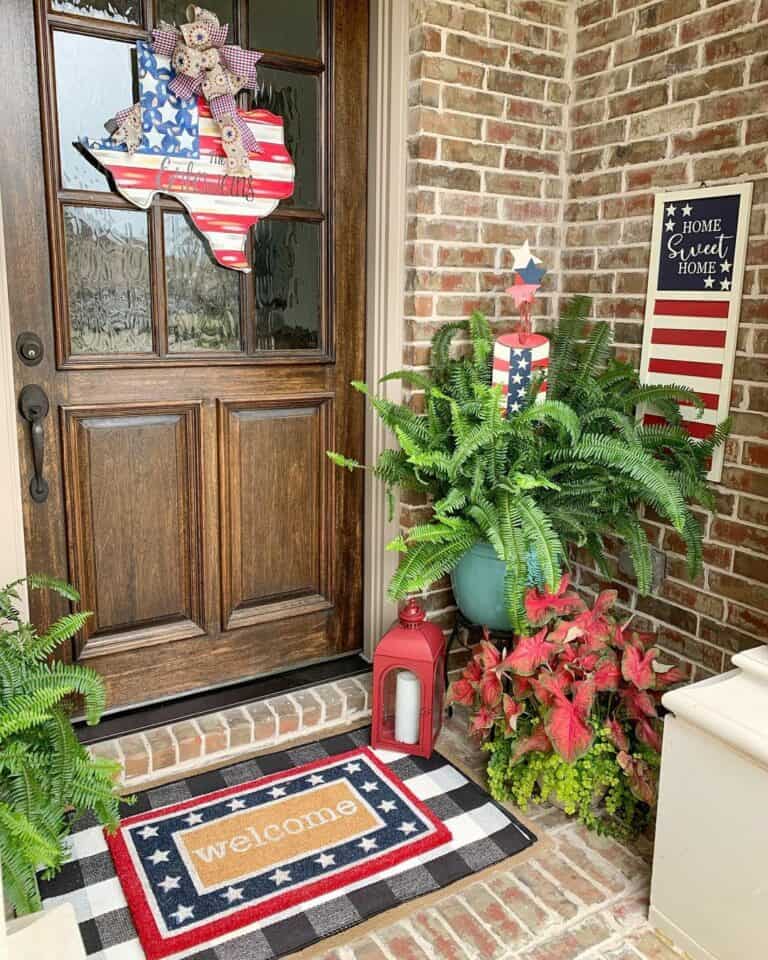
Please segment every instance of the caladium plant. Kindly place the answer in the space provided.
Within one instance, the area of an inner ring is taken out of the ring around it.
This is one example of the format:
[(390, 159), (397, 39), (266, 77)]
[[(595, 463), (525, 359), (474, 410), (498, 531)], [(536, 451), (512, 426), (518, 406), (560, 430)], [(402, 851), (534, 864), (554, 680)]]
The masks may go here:
[[(613, 815), (622, 808), (635, 829), (654, 805), (661, 738), (660, 700), (665, 690), (686, 678), (678, 668), (664, 663), (653, 634), (637, 632), (615, 615), (616, 591), (603, 591), (589, 607), (570, 586), (565, 576), (553, 593), (530, 589), (524, 603), (534, 629), (531, 635), (518, 638), (510, 649), (498, 649), (487, 631), (459, 680), (449, 689), (449, 700), (471, 709), (470, 731), (487, 741), (486, 748), (504, 758), (504, 770), (494, 769), (490, 784), (500, 799), (520, 799), (520, 790), (508, 788), (526, 781), (528, 796), (536, 794), (530, 775), (532, 768), (552, 769), (559, 764), (573, 769), (579, 788), (590, 796), (574, 806), (591, 825), (606, 828), (604, 819), (592, 822), (591, 806), (603, 796)], [(587, 767), (593, 766), (598, 756), (602, 779), (582, 775)], [(560, 774), (552, 783), (565, 782)]]

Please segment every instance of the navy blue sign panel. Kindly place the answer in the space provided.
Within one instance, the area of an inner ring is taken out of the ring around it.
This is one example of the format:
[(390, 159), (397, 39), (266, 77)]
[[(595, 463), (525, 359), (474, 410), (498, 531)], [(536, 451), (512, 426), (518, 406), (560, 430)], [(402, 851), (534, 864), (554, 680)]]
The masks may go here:
[(661, 234), (658, 282), (658, 291), (703, 292), (727, 292), (731, 290), (740, 199), (739, 194), (665, 202)]

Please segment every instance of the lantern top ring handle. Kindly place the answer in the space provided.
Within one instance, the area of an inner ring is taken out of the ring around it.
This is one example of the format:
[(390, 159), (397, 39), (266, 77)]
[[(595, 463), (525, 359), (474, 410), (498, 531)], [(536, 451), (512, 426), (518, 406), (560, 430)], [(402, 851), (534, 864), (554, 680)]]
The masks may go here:
[(426, 618), (425, 610), (418, 603), (414, 598), (411, 598), (405, 607), (400, 611), (399, 618), (401, 625), (406, 628), (413, 629), (418, 628), (420, 624), (424, 622)]

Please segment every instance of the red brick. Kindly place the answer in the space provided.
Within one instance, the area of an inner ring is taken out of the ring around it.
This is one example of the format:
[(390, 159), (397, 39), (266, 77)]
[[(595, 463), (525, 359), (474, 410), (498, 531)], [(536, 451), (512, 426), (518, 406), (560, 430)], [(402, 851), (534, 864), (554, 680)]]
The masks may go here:
[(444, 106), (448, 109), (471, 114), (498, 117), (502, 115), (504, 107), (504, 102), (503, 98), (494, 94), (452, 86), (446, 86), (444, 90)]
[(398, 924), (383, 929), (378, 935), (392, 955), (403, 960), (430, 960), (406, 928)]
[(628, 170), (626, 176), (626, 186), (628, 191), (643, 190), (653, 187), (683, 185), (687, 178), (687, 169), (685, 163), (677, 163), (675, 164), (658, 164), (651, 167), (634, 170)]
[(611, 49), (603, 49), (592, 52), (591, 51), (581, 56), (575, 57), (573, 66), (575, 76), (580, 77), (587, 76), (603, 72), (608, 66), (611, 56)]
[(673, 81), (673, 99), (680, 100), (704, 97), (716, 91), (731, 89), (742, 85), (744, 74), (744, 67), (743, 62), (728, 64), (704, 71), (677, 78)]
[(647, 33), (633, 36), (616, 45), (614, 49), (614, 65), (619, 67), (623, 64), (648, 57), (662, 52), (674, 47), (676, 38), (676, 31), (674, 26), (669, 26), (658, 30), (652, 33)]
[(697, 65), (697, 48), (693, 46), (671, 50), (659, 56), (642, 60), (634, 63), (632, 67), (632, 86), (638, 86), (647, 83), (668, 78), (687, 71), (695, 69)]
[(765, 148), (757, 148), (752, 150), (712, 157), (699, 160), (694, 163), (694, 181), (727, 179), (747, 175), (764, 175), (767, 168), (767, 160)]
[(498, 168), (501, 160), (501, 148), (497, 146), (492, 146), (482, 143), (475, 143), (465, 140), (442, 139), (440, 147), (440, 159), (454, 163), (469, 163), (474, 165)]
[(623, 117), (609, 122), (574, 130), (571, 133), (572, 148), (578, 151), (621, 141), (624, 139), (626, 128), (626, 121)]
[(718, 38), (706, 44), (704, 54), (704, 63), (710, 63), (735, 59), (739, 57), (743, 58), (747, 55), (765, 51), (765, 25), (748, 30)]
[(446, 922), (454, 932), (460, 942), (467, 944), (472, 952), (472, 956), (486, 960), (499, 957), (504, 953), (504, 948), (492, 934), (487, 931), (467, 909), (460, 896), (453, 896), (438, 903), (437, 909)]
[(663, 139), (638, 140), (628, 144), (621, 144), (611, 148), (609, 155), (609, 166), (617, 166), (641, 164), (664, 158), (666, 152), (667, 140)]
[(520, 43), (531, 47), (546, 48), (547, 44), (547, 31), (544, 27), (527, 23), (522, 23), (516, 20), (492, 16), (490, 20), (490, 35), (492, 39), (499, 40), (509, 43)]
[(532, 197), (540, 196), (542, 184), (540, 178), (523, 176), (517, 174), (499, 173), (488, 172), (485, 177), (486, 189), (492, 193)]
[(467, 955), (464, 950), (450, 934), (435, 910), (421, 910), (410, 917), (415, 932), (430, 946), (431, 954), (436, 960), (466, 960)]
[(629, 135), (630, 141), (660, 134), (685, 130), (692, 127), (695, 109), (695, 104), (684, 104), (646, 114), (637, 114), (630, 118)]
[(732, 93), (728, 93), (702, 100), (700, 104), (700, 111), (699, 122), (703, 124), (721, 121), (735, 117), (763, 113), (768, 95), (768, 85)]
[(715, 127), (710, 127), (694, 132), (689, 132), (672, 137), (672, 155), (699, 153), (738, 146), (740, 141), (739, 125), (735, 124), (725, 124)]
[(171, 729), (174, 738), (177, 744), (179, 763), (184, 763), (195, 758), (200, 756), (202, 751), (202, 737), (196, 726), (191, 721), (186, 721), (182, 723), (174, 724)]
[(416, 163), (412, 172), (416, 183), (423, 186), (444, 187), (455, 190), (480, 191), (481, 176), (477, 171), (446, 166), (422, 163)]
[[(463, 898), (474, 913), (495, 935), (508, 949), (515, 950), (527, 943), (531, 938), (505, 903), (493, 896), (488, 887), (483, 884), (475, 883), (468, 887), (463, 893)], [(494, 886), (491, 881), (488, 886)]]
[(734, 30), (750, 21), (754, 12), (754, 0), (740, 0), (740, 2), (719, 6), (712, 10), (684, 22), (681, 27), (680, 36), (680, 44), (684, 45), (703, 38), (707, 38)]
[(728, 623), (740, 628), (754, 635), (763, 638), (768, 637), (768, 613), (761, 613), (757, 611), (731, 603), (729, 608)]
[(612, 0), (593, 0), (593, 2), (585, 4), (579, 5), (576, 11), (577, 22), (579, 27), (586, 27), (605, 19), (609, 18), (613, 12), (613, 4)]
[(423, 16), (425, 21), (434, 25), (448, 27), (454, 30), (480, 35), (485, 33), (487, 15), (482, 11), (463, 8), (451, 3), (430, 1), (424, 7)]
[(151, 763), (153, 772), (172, 766), (177, 762), (176, 745), (168, 730), (163, 727), (146, 732), (145, 737), (150, 749)]
[(511, 47), (510, 52), (510, 69), (517, 69), (540, 76), (562, 78), (565, 73), (565, 61), (563, 57), (544, 53), (519, 47)]
[[(764, 611), (768, 609), (768, 591), (764, 584), (755, 583), (750, 579), (744, 579), (723, 573), (710, 573), (710, 588), (716, 593), (727, 598), (735, 600), (748, 606), (752, 606)], [(765, 558), (757, 558), (764, 572), (766, 568)], [(746, 575), (750, 578), (754, 578), (754, 574), (752, 570)]]
[(758, 143), (763, 143), (768, 141), (768, 117), (762, 116), (757, 118), (749, 120), (747, 124), (745, 141), (747, 144)]
[(609, 101), (609, 117), (613, 118), (652, 109), (666, 104), (668, 97), (667, 83), (660, 83), (653, 86), (649, 86), (612, 97)]
[(632, 14), (625, 14), (621, 16), (611, 18), (609, 22), (601, 22), (577, 31), (576, 50), (580, 52), (609, 44), (621, 38), (629, 36), (632, 31), (632, 24), (633, 18)]
[(446, 54), (450, 57), (466, 60), (476, 61), (483, 64), (502, 66), (507, 62), (508, 48), (504, 45), (485, 42), (464, 35), (449, 33), (446, 39)]
[(533, 77), (523, 73), (507, 69), (501, 70), (489, 69), (487, 75), (487, 89), (494, 92), (540, 100), (544, 100), (546, 92), (546, 81), (538, 77)]
[(612, 936), (613, 932), (602, 917), (597, 914), (586, 918), (576, 926), (566, 930), (561, 930), (554, 934), (538, 945), (520, 954), (520, 960), (566, 960), (580, 956), (591, 948), (605, 942)]
[(646, 30), (660, 25), (668, 21), (680, 18), (699, 9), (699, 0), (660, 0), (662, 1), (643, 8), (638, 14), (637, 25), (638, 30)]

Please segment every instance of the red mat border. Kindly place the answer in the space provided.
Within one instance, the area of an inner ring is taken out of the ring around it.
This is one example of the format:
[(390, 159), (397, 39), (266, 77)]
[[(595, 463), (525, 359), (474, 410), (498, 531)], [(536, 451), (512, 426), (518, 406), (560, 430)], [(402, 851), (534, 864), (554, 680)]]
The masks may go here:
[[(370, 877), (392, 866), (451, 841), (452, 833), (368, 747), (362, 747), (288, 770), (123, 819), (116, 834), (104, 834), (147, 960), (163, 960), (177, 953), (197, 947), (204, 948), (212, 941), (248, 926), (257, 921), (334, 889), (342, 893), (345, 885)], [(161, 818), (210, 801), (220, 799), (294, 775), (304, 773), (364, 755), (385, 779), (393, 782), (406, 798), (436, 829), (430, 836), (418, 839), (400, 849), (386, 852), (374, 860), (353, 866), (341, 873), (292, 890), (287, 890), (258, 905), (245, 906), (234, 914), (211, 921), (204, 926), (174, 936), (163, 936), (156, 923), (142, 882), (135, 868), (123, 835), (123, 828)]]

